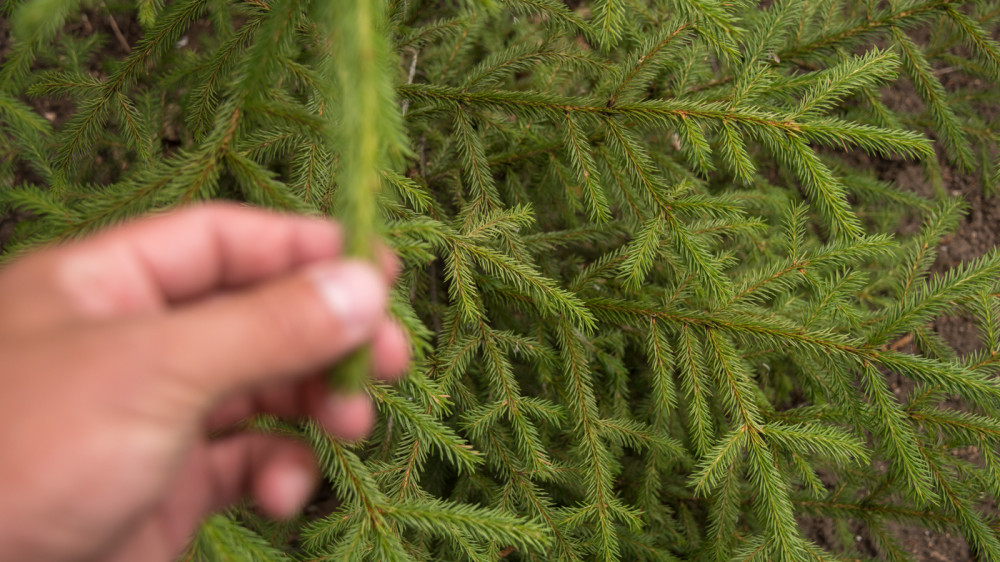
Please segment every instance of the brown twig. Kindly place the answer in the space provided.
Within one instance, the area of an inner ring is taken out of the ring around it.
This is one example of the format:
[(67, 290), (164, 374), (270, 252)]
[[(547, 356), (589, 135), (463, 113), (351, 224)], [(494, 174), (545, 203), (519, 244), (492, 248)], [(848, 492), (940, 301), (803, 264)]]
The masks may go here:
[[(412, 84), (415, 76), (419, 50), (415, 48), (412, 48), (413, 56), (409, 68), (407, 84)], [(410, 99), (404, 99), (401, 106), (401, 111), (402, 117), (406, 115), (410, 103)]]
[[(127, 40), (118, 25), (113, 15), (109, 13), (107, 18), (109, 23), (116, 38), (126, 53), (131, 53), (131, 48)], [(107, 10), (107, 6), (102, 0), (101, 7)]]
[(894, 351), (898, 351), (913, 341), (914, 337), (913, 332), (907, 334), (895, 342), (891, 343), (887, 348)]

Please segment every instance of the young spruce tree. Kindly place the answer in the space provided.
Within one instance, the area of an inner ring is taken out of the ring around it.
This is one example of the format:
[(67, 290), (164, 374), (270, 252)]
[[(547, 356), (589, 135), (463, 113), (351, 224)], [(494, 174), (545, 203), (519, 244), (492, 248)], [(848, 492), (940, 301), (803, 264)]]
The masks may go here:
[[(858, 560), (851, 525), (862, 524), (885, 560), (909, 559), (887, 526), (893, 522), (962, 534), (981, 560), (1000, 560), (997, 514), (983, 508), (1000, 500), (1000, 313), (996, 251), (938, 277), (928, 274), (940, 239), (955, 228), (963, 206), (945, 195), (925, 199), (856, 168), (866, 157), (919, 159), (940, 186), (939, 161), (980, 175), (988, 192), (1000, 182), (994, 155), (999, 131), (976, 111), (1000, 93), (1000, 45), (992, 39), (1000, 12), (997, 0), (735, 0), (476, 0), (3, 0), (0, 10), (12, 33), (0, 67), (0, 205), (25, 217), (4, 249), (6, 258), (40, 244), (73, 238), (136, 215), (217, 198), (344, 219), (358, 255), (381, 233), (406, 264), (391, 307), (414, 341), (416, 360), (409, 377), (394, 387), (364, 380), (364, 357), (331, 374), (332, 384), (364, 384), (382, 412), (375, 435), (356, 447), (332, 440), (312, 424), (253, 419), (259, 429), (298, 435), (314, 445), (337, 506), (285, 523), (263, 520), (247, 505), (210, 519), (186, 553), (190, 560), (626, 560)], [(983, 350), (961, 358), (930, 328), (933, 319), (957, 310), (977, 317)], [(903, 75), (924, 103), (912, 114), (887, 106), (881, 92)], [(832, 519), (840, 541), (818, 546), (799, 529), (805, 515)], [(117, 16), (130, 33), (66, 32)], [(940, 68), (971, 78), (972, 89), (946, 89)], [(903, 216), (925, 225), (914, 237), (894, 234)], [(55, 101), (70, 109), (47, 120), (34, 107)], [(889, 375), (913, 380), (913, 391), (896, 396)], [(953, 453), (976, 446), (982, 463)]]

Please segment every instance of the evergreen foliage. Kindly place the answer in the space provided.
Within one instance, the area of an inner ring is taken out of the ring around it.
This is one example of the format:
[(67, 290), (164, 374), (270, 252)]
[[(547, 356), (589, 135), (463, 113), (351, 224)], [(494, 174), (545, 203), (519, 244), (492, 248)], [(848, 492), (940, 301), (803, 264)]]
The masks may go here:
[[(1000, 93), (1000, 45), (992, 37), (1000, 12), (996, 0), (779, 0), (761, 3), (708, 0), (595, 0), (571, 6), (555, 0), (391, 1), (344, 0), (6, 0), (0, 9), (14, 30), (0, 73), (0, 205), (26, 213), (4, 255), (68, 239), (139, 214), (215, 198), (345, 219), (362, 255), (374, 232), (381, 232), (406, 264), (392, 306), (417, 349), (413, 372), (397, 386), (366, 383), (382, 414), (374, 436), (359, 446), (339, 444), (313, 425), (256, 419), (258, 429), (298, 435), (313, 444), (338, 505), (332, 512), (282, 523), (263, 520), (247, 505), (208, 520), (187, 554), (192, 560), (859, 560), (848, 524), (863, 523), (886, 560), (908, 559), (886, 527), (894, 521), (962, 534), (982, 560), (1000, 560), (997, 515), (982, 506), (1000, 500), (1000, 310), (997, 300), (1000, 253), (995, 251), (939, 277), (929, 274), (940, 239), (955, 228), (963, 206), (945, 195), (920, 197), (854, 169), (862, 156), (919, 159), (936, 178), (938, 157), (981, 176), (990, 191), (1000, 182), (994, 153), (999, 131), (976, 111)], [(134, 14), (143, 34), (119, 60), (102, 57), (106, 36), (59, 33), (82, 10)], [(984, 350), (959, 358), (929, 325), (957, 309), (978, 318)], [(903, 75), (924, 102), (913, 114), (889, 108), (880, 92)], [(806, 515), (833, 519), (843, 544), (816, 546), (799, 528)], [(52, 124), (29, 105), (36, 99), (69, 100), (70, 118)], [(980, 80), (978, 89), (953, 89), (942, 81), (941, 67)], [(891, 374), (915, 381), (912, 393), (897, 396), (888, 385)], [(923, 221), (914, 237), (893, 234), (902, 217)], [(971, 464), (953, 451), (976, 446), (984, 462)]]

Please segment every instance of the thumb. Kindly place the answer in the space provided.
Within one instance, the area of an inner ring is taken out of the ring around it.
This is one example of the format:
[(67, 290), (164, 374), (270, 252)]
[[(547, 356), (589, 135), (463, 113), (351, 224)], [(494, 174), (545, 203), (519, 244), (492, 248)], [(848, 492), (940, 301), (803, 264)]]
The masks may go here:
[(144, 361), (153, 376), (165, 378), (168, 384), (180, 383), (190, 388), (196, 399), (203, 399), (206, 409), (226, 395), (264, 383), (304, 376), (342, 357), (372, 337), (377, 327), (385, 320), (388, 297), (388, 284), (375, 268), (363, 262), (347, 260), (334, 263), (317, 264), (273, 282), (235, 293), (230, 293), (174, 310), (149, 322), (132, 335), (158, 344), (152, 346), (153, 357)]

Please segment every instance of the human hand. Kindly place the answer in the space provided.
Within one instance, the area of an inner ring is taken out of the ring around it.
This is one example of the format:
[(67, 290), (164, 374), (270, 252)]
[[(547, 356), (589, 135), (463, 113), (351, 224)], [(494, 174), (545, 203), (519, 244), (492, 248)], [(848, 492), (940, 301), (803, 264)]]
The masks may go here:
[(357, 440), (370, 430), (375, 414), (368, 397), (331, 395), (319, 371), (365, 342), (372, 342), (375, 376), (389, 379), (403, 372), (410, 357), (405, 334), (384, 312), (395, 261), (386, 256), (380, 269), (339, 257), (341, 232), (332, 222), (215, 203), (134, 222), (82, 241), (30, 254), (0, 271), (0, 511), (0, 561), (170, 560), (178, 555), (204, 516), (250, 495), (265, 512), (277, 517), (291, 516), (308, 500), (318, 478), (314, 457), (304, 444), (275, 436), (238, 432), (213, 440), (209, 436), (261, 411), (287, 418), (312, 417), (334, 435)]

